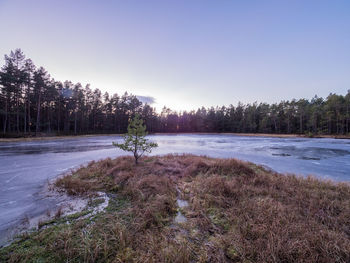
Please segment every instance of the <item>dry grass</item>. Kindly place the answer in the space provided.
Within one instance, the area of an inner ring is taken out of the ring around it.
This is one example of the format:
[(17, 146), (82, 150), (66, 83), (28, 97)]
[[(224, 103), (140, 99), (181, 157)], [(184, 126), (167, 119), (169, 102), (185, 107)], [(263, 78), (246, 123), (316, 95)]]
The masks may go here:
[(311, 178), (305, 179), (262, 172), (248, 176), (223, 176), (218, 174), (209, 176), (194, 178), (191, 190), (192, 202), (195, 206), (193, 222), (201, 227), (202, 232), (212, 232), (216, 234), (214, 244), (217, 249), (216, 253), (223, 253), (234, 261), (271, 262), (350, 262), (350, 195), (349, 186), (322, 182)]
[[(143, 158), (139, 166), (134, 166), (132, 157), (123, 157), (94, 162), (58, 180), (56, 185), (73, 195), (89, 195), (97, 191), (106, 191), (111, 197), (109, 206), (105, 212), (93, 218), (74, 221), (70, 224), (61, 224), (39, 231), (0, 251), (0, 260), (12, 262), (33, 262), (37, 261), (74, 262), (350, 262), (350, 186), (346, 184), (321, 181), (314, 178), (301, 178), (291, 175), (282, 175), (269, 172), (258, 166), (233, 159), (216, 159), (189, 155), (167, 156)], [(181, 192), (181, 198), (189, 200), (189, 206), (183, 211), (189, 221), (180, 226), (173, 222), (177, 209), (176, 203), (177, 187)]]

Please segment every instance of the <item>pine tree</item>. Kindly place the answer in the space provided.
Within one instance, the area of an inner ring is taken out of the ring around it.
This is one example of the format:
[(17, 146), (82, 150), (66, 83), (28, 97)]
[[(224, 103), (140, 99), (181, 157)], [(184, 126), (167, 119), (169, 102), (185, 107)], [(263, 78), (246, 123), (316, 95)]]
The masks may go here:
[(146, 126), (143, 124), (143, 120), (140, 119), (139, 115), (137, 115), (129, 122), (128, 129), (128, 133), (124, 135), (124, 143), (120, 144), (113, 142), (114, 146), (121, 149), (125, 151), (132, 152), (134, 156), (135, 160), (136, 166), (140, 157), (145, 153), (150, 153), (152, 149), (158, 146), (157, 143), (150, 142), (145, 138), (147, 134), (146, 130)]

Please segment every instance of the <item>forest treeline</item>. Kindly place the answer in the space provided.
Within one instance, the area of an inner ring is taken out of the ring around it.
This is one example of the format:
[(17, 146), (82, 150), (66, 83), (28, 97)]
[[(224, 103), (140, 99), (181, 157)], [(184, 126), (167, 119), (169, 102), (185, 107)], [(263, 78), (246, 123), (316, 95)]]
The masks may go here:
[(325, 99), (316, 96), (310, 100), (303, 99), (287, 101), (273, 104), (261, 103), (243, 104), (206, 108), (190, 111), (176, 112), (164, 107), (161, 113), (157, 113), (154, 108), (147, 104), (143, 103), (134, 95), (126, 93), (122, 94), (113, 94), (103, 93), (98, 89), (92, 89), (89, 84), (84, 87), (79, 83), (68, 81), (61, 82), (53, 79), (43, 67), (36, 67), (31, 59), (26, 58), (19, 48), (5, 56), (5, 62), (0, 71), (0, 118), (1, 136), (21, 136), (51, 134), (82, 134), (105, 133), (126, 133), (129, 118), (138, 113), (144, 120), (149, 132), (224, 132), (247, 133), (324, 134), (350, 134), (350, 91), (345, 95), (331, 94)]

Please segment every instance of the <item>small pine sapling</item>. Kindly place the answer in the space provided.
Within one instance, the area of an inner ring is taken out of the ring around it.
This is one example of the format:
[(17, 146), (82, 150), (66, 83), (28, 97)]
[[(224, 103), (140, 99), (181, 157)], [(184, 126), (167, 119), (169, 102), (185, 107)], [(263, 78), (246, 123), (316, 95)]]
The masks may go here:
[(158, 147), (158, 143), (150, 142), (145, 138), (147, 134), (146, 130), (146, 126), (143, 124), (143, 120), (137, 114), (129, 123), (128, 128), (128, 132), (124, 136), (124, 142), (120, 144), (113, 142), (114, 146), (121, 149), (125, 151), (132, 152), (135, 159), (135, 163), (137, 166), (139, 158), (143, 156), (144, 153), (150, 153), (152, 150), (152, 148)]

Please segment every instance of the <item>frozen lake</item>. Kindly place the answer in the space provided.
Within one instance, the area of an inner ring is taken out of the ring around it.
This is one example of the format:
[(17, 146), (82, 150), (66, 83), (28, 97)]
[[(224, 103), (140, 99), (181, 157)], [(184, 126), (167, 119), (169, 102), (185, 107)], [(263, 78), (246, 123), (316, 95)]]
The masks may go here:
[[(96, 136), (89, 137), (27, 142), (12, 142), (0, 143), (0, 244), (4, 242), (13, 226), (17, 225), (27, 217), (32, 217), (44, 213), (50, 206), (55, 205), (54, 201), (43, 198), (41, 191), (46, 182), (60, 174), (93, 160), (97, 160), (108, 157), (115, 157), (125, 154), (112, 146), (111, 142), (121, 140), (120, 136)], [(160, 145), (152, 154), (183, 153), (189, 153), (226, 158), (232, 157), (253, 162), (267, 166), (276, 171), (307, 175), (311, 174), (323, 178), (339, 181), (350, 181), (350, 140), (328, 139), (249, 137), (230, 135), (182, 135), (153, 135), (148, 137)]]

